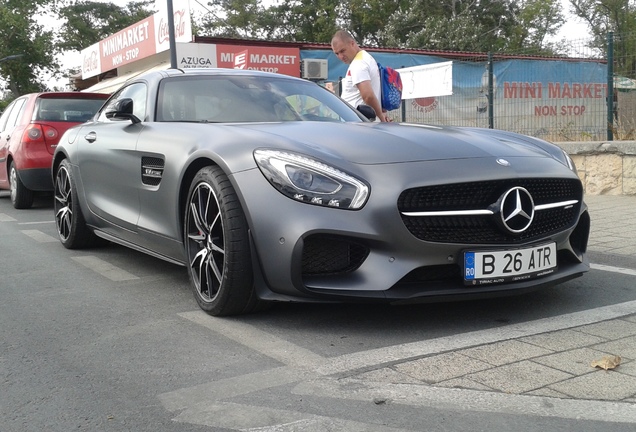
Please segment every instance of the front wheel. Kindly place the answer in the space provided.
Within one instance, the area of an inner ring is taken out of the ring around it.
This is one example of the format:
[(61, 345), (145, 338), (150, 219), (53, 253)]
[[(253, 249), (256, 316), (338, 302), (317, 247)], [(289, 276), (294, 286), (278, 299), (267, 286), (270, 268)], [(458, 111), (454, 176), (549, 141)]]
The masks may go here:
[(197, 173), (190, 186), (184, 222), (184, 240), (190, 278), (198, 305), (206, 312), (215, 316), (225, 316), (251, 312), (255, 310), (259, 302), (254, 289), (247, 222), (236, 192), (227, 177), (219, 167), (211, 166), (202, 169)]
[(76, 249), (88, 246), (94, 244), (96, 240), (96, 236), (87, 226), (78, 201), (77, 188), (69, 162), (65, 159), (61, 163), (55, 175), (54, 188), (54, 215), (58, 234), (62, 244), (69, 249)]
[(11, 162), (9, 172), (11, 202), (16, 209), (26, 209), (31, 208), (34, 200), (34, 192), (24, 186), (18, 174), (13, 162)]

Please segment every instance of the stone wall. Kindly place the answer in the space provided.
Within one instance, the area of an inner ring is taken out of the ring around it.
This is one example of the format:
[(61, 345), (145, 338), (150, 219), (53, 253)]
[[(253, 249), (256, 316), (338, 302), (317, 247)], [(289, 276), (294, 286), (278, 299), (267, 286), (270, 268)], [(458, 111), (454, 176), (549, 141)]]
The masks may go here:
[(605, 142), (565, 142), (555, 143), (563, 149), (571, 156), (577, 167), (578, 173), (583, 183), (586, 194), (595, 195), (636, 195), (636, 141), (607, 141)]

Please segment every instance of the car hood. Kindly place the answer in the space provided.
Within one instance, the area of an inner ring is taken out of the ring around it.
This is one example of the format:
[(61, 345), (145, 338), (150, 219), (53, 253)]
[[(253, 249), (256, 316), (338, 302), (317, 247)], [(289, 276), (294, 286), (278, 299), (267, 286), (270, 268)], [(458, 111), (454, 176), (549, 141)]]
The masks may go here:
[[(544, 141), (521, 135), (497, 130), (473, 128), (460, 128), (390, 123), (339, 123), (317, 122), (287, 122), (279, 123), (240, 125), (244, 132), (251, 136), (250, 129), (260, 136), (259, 141), (265, 146), (270, 142), (302, 152), (304, 146), (310, 154), (318, 151), (359, 164), (369, 164), (392, 163), (470, 158), (515, 157), (549, 157), (555, 146)], [(263, 134), (270, 135), (269, 140)]]

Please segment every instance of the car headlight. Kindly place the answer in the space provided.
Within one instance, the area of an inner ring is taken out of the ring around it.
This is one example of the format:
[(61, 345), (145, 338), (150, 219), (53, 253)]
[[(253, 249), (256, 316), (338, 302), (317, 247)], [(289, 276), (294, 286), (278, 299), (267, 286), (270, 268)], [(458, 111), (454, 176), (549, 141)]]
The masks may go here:
[(272, 185), (283, 194), (295, 200), (310, 204), (345, 209), (359, 209), (366, 203), (369, 193), (369, 188), (365, 183), (346, 173), (317, 160), (295, 153), (273, 150), (258, 149), (253, 153), (257, 164), (263, 174)]
[(565, 161), (567, 165), (572, 171), (576, 173), (577, 171), (576, 167), (574, 162), (567, 152), (564, 150), (562, 150), (565, 158)]

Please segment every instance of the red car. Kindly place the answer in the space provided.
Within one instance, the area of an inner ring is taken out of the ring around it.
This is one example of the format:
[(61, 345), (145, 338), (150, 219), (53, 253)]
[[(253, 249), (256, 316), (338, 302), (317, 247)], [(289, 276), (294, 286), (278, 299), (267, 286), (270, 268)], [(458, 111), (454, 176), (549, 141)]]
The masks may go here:
[(12, 205), (17, 209), (31, 208), (35, 192), (52, 192), (53, 186), (50, 171), (53, 154), (60, 138), (65, 131), (73, 126), (91, 119), (109, 96), (108, 94), (71, 92), (29, 93), (16, 99), (5, 109), (0, 118), (0, 189), (10, 189)]

